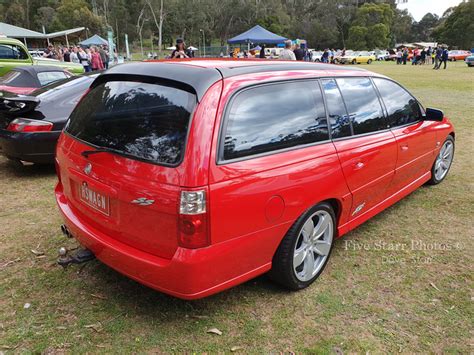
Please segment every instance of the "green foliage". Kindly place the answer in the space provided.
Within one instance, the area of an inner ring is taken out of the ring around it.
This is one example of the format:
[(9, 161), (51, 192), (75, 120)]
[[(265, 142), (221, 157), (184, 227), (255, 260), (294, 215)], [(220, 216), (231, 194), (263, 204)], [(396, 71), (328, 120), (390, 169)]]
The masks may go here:
[(386, 4), (366, 3), (359, 8), (355, 19), (349, 31), (349, 48), (362, 49), (384, 48), (388, 47), (390, 40), (390, 31), (394, 15), (394, 11), (390, 5)]
[(349, 48), (356, 50), (359, 50), (367, 48), (367, 44), (366, 40), (368, 32), (368, 31), (367, 27), (359, 26), (352, 26), (349, 30), (349, 38), (348, 42), (349, 44)]
[(474, 48), (474, 0), (468, 0), (467, 2), (463, 2), (453, 9), (441, 25), (434, 30), (433, 35), (439, 42), (447, 43), (451, 46), (455, 46), (464, 49), (469, 49)]

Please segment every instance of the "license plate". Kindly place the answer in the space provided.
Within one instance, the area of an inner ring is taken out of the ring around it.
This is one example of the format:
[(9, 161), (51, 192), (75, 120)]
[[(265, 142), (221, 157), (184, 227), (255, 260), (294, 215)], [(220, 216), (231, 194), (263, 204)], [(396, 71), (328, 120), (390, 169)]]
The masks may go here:
[(80, 200), (89, 206), (102, 213), (109, 216), (109, 197), (103, 194), (92, 189), (88, 186), (87, 182), (83, 182), (79, 187), (79, 192)]

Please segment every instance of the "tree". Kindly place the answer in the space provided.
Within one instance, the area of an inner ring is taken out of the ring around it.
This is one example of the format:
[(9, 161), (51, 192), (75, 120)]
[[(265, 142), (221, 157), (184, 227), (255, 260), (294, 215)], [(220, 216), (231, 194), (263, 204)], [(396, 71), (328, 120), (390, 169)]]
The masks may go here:
[(368, 31), (367, 27), (361, 26), (351, 26), (349, 30), (349, 39), (348, 37), (349, 48), (356, 49), (354, 50), (359, 50), (366, 49), (367, 47), (367, 42), (366, 40)]
[(456, 7), (450, 11), (450, 13), (440, 26), (438, 26), (433, 33), (434, 38), (441, 42), (445, 43), (449, 45), (465, 49), (469, 49), (474, 48), (474, 0), (469, 0), (461, 3)]
[(440, 20), (436, 14), (428, 13), (423, 16), (423, 18), (417, 23), (413, 23), (413, 32), (416, 33), (417, 40), (422, 41), (430, 41), (434, 40), (432, 33), (435, 27), (439, 26)]
[(384, 48), (388, 47), (390, 40), (389, 36), (392, 24), (394, 13), (392, 7), (388, 4), (365, 3), (357, 11), (356, 17), (349, 30), (349, 47), (356, 49), (365, 49)]

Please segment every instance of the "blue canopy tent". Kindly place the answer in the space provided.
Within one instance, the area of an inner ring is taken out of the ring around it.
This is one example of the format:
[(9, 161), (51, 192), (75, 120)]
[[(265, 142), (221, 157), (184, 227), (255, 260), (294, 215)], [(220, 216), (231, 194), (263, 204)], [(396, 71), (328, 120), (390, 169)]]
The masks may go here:
[(257, 25), (245, 32), (232, 38), (227, 41), (230, 44), (241, 44), (246, 43), (250, 49), (250, 43), (275, 44), (282, 43), (288, 39), (273, 33), (258, 25)]
[(108, 41), (99, 36), (99, 35), (96, 34), (91, 37), (85, 40), (80, 42), (79, 44), (82, 46), (88, 47), (94, 45), (108, 45)]

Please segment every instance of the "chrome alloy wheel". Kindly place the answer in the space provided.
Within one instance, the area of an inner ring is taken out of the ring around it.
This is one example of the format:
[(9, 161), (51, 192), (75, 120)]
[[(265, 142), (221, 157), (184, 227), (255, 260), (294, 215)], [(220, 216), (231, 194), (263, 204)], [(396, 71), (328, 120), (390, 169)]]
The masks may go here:
[(334, 223), (330, 214), (323, 210), (319, 210), (310, 216), (304, 224), (298, 236), (293, 253), (293, 267), (295, 275), (297, 279), (304, 282), (312, 279), (323, 267), (331, 249), (332, 242), (334, 231)]
[(453, 159), (454, 147), (453, 142), (449, 140), (446, 140), (441, 149), (436, 160), (434, 170), (434, 175), (437, 180), (442, 180), (447, 173), (449, 169)]

